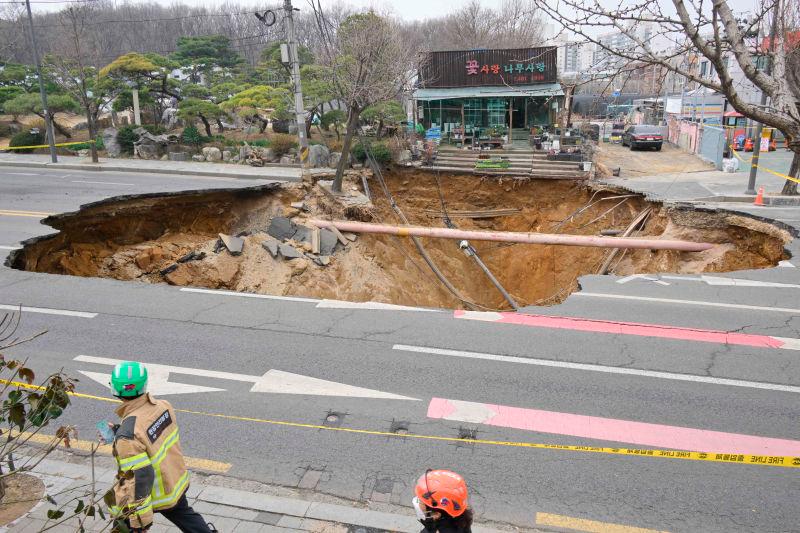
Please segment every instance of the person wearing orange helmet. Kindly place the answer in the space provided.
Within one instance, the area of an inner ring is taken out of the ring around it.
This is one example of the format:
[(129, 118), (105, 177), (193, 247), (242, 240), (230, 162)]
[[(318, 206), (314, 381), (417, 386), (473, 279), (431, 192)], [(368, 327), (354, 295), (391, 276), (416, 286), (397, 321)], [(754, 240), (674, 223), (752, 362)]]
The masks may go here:
[(418, 517), (424, 528), (423, 532), (430, 533), (471, 533), (473, 514), (468, 504), (468, 492), (465, 480), (457, 473), (447, 470), (435, 470), (429, 469), (418, 479), (415, 489), (415, 497), (412, 502)]

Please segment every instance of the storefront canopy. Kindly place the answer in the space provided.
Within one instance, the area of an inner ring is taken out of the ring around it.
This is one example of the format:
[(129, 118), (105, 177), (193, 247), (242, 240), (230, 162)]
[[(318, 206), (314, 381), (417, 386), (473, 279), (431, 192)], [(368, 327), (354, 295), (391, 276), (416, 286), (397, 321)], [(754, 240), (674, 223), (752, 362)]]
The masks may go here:
[(562, 96), (564, 93), (559, 83), (510, 86), (459, 87), (455, 88), (422, 88), (414, 91), (413, 98), (419, 101), (428, 101), (461, 98), (520, 97), (541, 97)]

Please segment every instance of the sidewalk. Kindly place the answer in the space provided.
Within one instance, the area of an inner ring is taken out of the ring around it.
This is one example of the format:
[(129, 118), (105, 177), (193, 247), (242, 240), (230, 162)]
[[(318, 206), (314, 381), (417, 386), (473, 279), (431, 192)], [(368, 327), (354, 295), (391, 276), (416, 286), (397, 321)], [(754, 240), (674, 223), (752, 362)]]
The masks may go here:
[(197, 176), (228, 177), (246, 179), (271, 179), (285, 181), (301, 181), (301, 168), (297, 166), (276, 166), (254, 167), (247, 165), (216, 163), (178, 162), (156, 160), (101, 158), (99, 163), (92, 163), (90, 159), (73, 156), (58, 156), (58, 163), (52, 163), (48, 154), (24, 154), (0, 153), (0, 167), (54, 168), (69, 170), (106, 171), (167, 174)]
[[(308, 531), (318, 533), (341, 533), (352, 532), (375, 533), (383, 531), (418, 532), (422, 528), (411, 508), (384, 504), (348, 502), (308, 491), (274, 486), (217, 475), (206, 475), (201, 472), (192, 472), (192, 481), (187, 494), (190, 504), (222, 533), (295, 533)], [(81, 495), (86, 484), (91, 482), (91, 463), (89, 457), (57, 449), (35, 469), (34, 474), (44, 482), (46, 493), (60, 504)], [(2, 533), (33, 533), (51, 525), (54, 521), (47, 522), (47, 511), (57, 507), (43, 500), (29, 512), (5, 527), (0, 527)], [(105, 491), (113, 481), (116, 471), (114, 459), (103, 456), (95, 456), (95, 469), (98, 491)], [(151, 533), (177, 533), (178, 529), (157, 513)], [(106, 526), (104, 521), (90, 519), (84, 524), (87, 532), (100, 532)], [(77, 520), (47, 530), (57, 533), (76, 531)], [(474, 533), (502, 533), (502, 530), (473, 525)], [(372, 505), (392, 508), (391, 512), (369, 509)], [(73, 510), (76, 504), (74, 500), (66, 509)]]

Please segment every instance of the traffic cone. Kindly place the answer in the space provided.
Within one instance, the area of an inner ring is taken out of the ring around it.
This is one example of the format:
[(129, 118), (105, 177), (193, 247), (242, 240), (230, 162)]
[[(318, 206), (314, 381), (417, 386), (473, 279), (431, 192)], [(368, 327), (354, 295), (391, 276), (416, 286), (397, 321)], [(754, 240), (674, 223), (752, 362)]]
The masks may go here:
[(760, 187), (754, 202), (754, 205), (759, 206), (764, 206), (764, 198), (763, 200), (764, 188)]

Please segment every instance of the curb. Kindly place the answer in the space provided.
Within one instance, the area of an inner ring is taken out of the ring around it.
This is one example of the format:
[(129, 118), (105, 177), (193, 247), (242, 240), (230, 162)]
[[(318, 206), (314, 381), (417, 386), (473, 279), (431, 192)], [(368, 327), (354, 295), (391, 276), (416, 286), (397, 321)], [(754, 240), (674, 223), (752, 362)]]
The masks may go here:
[[(68, 170), (83, 170), (97, 172), (108, 171), (134, 173), (152, 173), (208, 177), (223, 177), (243, 179), (263, 179), (277, 181), (297, 182), (301, 181), (301, 176), (275, 176), (246, 173), (237, 173), (201, 170), (189, 170), (170, 168), (164, 168), (154, 169), (103, 164), (57, 163), (45, 163), (26, 161), (0, 161), (0, 167), (45, 168), (56, 168)], [(288, 167), (293, 168), (300, 170), (300, 167)], [(273, 168), (288, 168), (284, 166)]]

